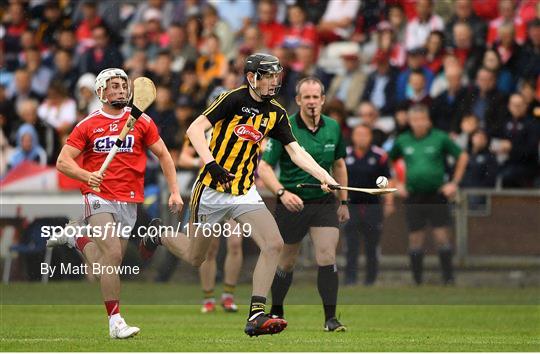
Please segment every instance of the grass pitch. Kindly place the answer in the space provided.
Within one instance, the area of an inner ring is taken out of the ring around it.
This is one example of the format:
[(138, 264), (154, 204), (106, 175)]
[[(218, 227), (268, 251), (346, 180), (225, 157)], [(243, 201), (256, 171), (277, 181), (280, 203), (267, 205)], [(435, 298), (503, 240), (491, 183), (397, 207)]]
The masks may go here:
[(239, 313), (228, 314), (219, 309), (216, 313), (203, 315), (199, 311), (200, 291), (196, 285), (161, 284), (128, 282), (123, 284), (121, 310), (128, 323), (141, 327), (141, 333), (135, 338), (121, 341), (109, 339), (105, 311), (100, 301), (98, 285), (81, 282), (62, 282), (45, 285), (21, 283), (0, 287), (2, 302), (0, 309), (0, 350), (5, 351), (540, 351), (540, 309), (538, 288), (513, 289), (479, 288), (445, 288), (435, 287), (371, 288), (355, 287), (342, 289), (338, 309), (342, 320), (350, 329), (344, 333), (326, 333), (322, 331), (323, 315), (315, 285), (310, 283), (293, 285), (286, 310), (289, 327), (279, 335), (248, 338), (243, 332), (250, 286), (244, 285), (238, 289), (238, 298), (242, 300)]

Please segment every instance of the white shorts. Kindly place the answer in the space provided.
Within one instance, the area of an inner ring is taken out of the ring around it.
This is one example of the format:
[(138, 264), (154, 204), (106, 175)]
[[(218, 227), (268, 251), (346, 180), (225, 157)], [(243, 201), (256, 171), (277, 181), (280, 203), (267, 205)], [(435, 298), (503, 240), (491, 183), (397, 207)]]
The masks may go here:
[(192, 188), (192, 199), (190, 203), (190, 209), (191, 215), (190, 220), (193, 224), (195, 222), (212, 224), (219, 223), (228, 219), (234, 219), (245, 213), (262, 209), (266, 207), (262, 198), (257, 191), (254, 184), (245, 195), (233, 195), (229, 193), (219, 192), (197, 181)]
[[(137, 217), (137, 204), (133, 203), (118, 201), (113, 201), (105, 199), (94, 194), (89, 193), (83, 196), (84, 200), (84, 208), (83, 217), (85, 222), (90, 216), (102, 213), (108, 213), (112, 214), (115, 222), (120, 225), (123, 230), (122, 235), (124, 237), (129, 237), (128, 235), (135, 225)], [(130, 231), (128, 232), (128, 227)]]

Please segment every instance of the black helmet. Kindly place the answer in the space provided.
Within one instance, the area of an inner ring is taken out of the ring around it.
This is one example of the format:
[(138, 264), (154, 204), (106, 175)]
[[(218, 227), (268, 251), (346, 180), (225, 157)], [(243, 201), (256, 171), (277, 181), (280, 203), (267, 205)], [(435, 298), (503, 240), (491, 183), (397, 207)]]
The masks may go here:
[(264, 74), (278, 74), (282, 72), (283, 68), (280, 63), (278, 58), (272, 55), (261, 53), (256, 53), (247, 57), (244, 69), (244, 73), (252, 72), (255, 73), (255, 81), (253, 84), (248, 80), (250, 86), (261, 98), (266, 99), (270, 99), (277, 94), (281, 85), (281, 80), (276, 87), (272, 95), (264, 95), (260, 94), (257, 90), (257, 80), (260, 80)]
[(261, 74), (268, 73), (280, 73), (283, 69), (278, 58), (272, 55), (261, 53), (257, 53), (247, 56), (244, 71), (245, 75), (250, 72)]

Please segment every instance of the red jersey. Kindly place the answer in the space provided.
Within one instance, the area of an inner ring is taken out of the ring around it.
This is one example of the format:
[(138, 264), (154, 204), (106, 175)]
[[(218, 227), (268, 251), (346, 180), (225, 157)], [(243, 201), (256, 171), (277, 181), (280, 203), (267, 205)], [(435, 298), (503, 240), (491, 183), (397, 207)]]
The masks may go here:
[[(93, 193), (105, 199), (137, 203), (144, 201), (144, 177), (147, 157), (146, 152), (147, 147), (157, 142), (160, 138), (157, 127), (149, 116), (143, 114), (128, 134), (108, 168), (99, 193), (92, 190), (87, 184), (83, 184), (80, 189), (82, 194)], [(71, 146), (81, 150), (82, 161), (79, 166), (88, 171), (98, 171), (110, 150), (114, 145), (118, 136), (125, 124), (129, 116), (130, 108), (124, 108), (124, 112), (116, 116), (108, 114), (100, 110), (94, 112), (78, 123), (69, 136), (66, 143)]]

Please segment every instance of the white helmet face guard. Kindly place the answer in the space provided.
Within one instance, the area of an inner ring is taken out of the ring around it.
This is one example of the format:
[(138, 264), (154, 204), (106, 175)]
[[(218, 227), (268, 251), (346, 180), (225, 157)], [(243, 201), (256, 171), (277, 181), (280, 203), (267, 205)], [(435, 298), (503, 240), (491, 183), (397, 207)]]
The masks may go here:
[[(106, 69), (100, 72), (96, 78), (95, 83), (95, 93), (99, 100), (103, 103), (108, 103), (114, 106), (115, 104), (120, 105), (126, 106), (132, 97), (131, 85), (127, 74), (122, 69), (116, 68), (109, 68), (111, 69)], [(118, 77), (125, 79), (128, 85), (128, 97), (126, 102), (110, 102), (105, 98), (103, 96), (109, 80)]]

